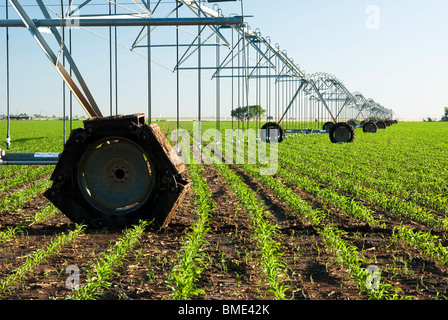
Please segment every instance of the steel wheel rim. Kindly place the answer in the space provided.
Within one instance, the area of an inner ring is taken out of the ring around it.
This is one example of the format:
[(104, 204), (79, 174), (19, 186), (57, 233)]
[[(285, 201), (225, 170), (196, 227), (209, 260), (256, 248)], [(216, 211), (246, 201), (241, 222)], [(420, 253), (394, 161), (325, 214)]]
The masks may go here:
[(85, 152), (79, 163), (77, 177), (79, 189), (84, 198), (96, 209), (108, 213), (118, 215), (126, 214), (139, 208), (149, 197), (152, 191), (155, 181), (155, 177), (153, 167), (148, 156), (140, 146), (129, 140), (121, 138), (108, 138), (96, 143)]

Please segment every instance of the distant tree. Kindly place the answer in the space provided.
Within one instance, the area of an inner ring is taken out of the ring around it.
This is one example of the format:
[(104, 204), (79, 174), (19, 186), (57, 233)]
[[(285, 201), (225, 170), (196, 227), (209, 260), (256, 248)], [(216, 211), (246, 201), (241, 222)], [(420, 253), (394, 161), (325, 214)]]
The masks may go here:
[(263, 116), (265, 113), (267, 111), (260, 106), (258, 105), (253, 105), (248, 107), (247, 106), (239, 107), (231, 111), (231, 116), (238, 119), (242, 121), (254, 118)]
[(427, 120), (427, 122), (433, 122), (434, 120), (430, 117), (428, 117)]
[(448, 107), (443, 108), (445, 109), (445, 113), (443, 117), (442, 116), (441, 121), (448, 121)]
[(239, 120), (244, 120), (247, 116), (247, 108), (239, 107), (231, 111), (231, 116)]

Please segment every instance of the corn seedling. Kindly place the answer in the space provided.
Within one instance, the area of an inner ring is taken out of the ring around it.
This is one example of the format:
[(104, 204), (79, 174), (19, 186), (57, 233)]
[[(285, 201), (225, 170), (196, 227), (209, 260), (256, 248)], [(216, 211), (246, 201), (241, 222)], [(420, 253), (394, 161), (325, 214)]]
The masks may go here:
[(38, 250), (34, 253), (27, 256), (25, 263), (13, 271), (11, 275), (7, 277), (0, 281), (0, 293), (10, 290), (20, 281), (24, 279), (32, 273), (37, 266), (46, 261), (47, 258), (59, 251), (61, 247), (72, 241), (83, 232), (84, 226), (78, 225), (75, 230), (73, 230), (66, 234), (60, 234), (54, 239), (44, 248)]
[(0, 232), (0, 243), (8, 240), (18, 235), (25, 233), (26, 229), (31, 225), (36, 223), (40, 223), (44, 221), (59, 211), (51, 204), (43, 207), (36, 215), (32, 217), (31, 221), (23, 221), (15, 227), (9, 227), (5, 230)]
[(27, 201), (29, 201), (36, 196), (42, 193), (46, 190), (51, 186), (51, 180), (45, 179), (47, 180), (37, 181), (35, 182), (29, 187), (16, 192), (10, 195), (6, 195), (4, 198), (0, 200), (0, 214), (5, 214), (3, 213), (9, 212), (20, 211)]
[(110, 252), (97, 259), (96, 264), (90, 266), (92, 271), (88, 271), (88, 279), (84, 285), (74, 290), (66, 299), (77, 300), (94, 300), (99, 299), (112, 284), (113, 277), (118, 275), (116, 269), (123, 266), (124, 259), (127, 253), (134, 248), (135, 244), (139, 241), (144, 230), (149, 223), (146, 221), (140, 221), (140, 223), (132, 228), (124, 230), (124, 235), (110, 248)]
[(439, 240), (438, 236), (433, 235), (429, 232), (415, 231), (402, 225), (395, 228), (392, 236), (391, 241), (403, 241), (407, 243), (411, 246), (419, 250), (431, 259), (442, 264), (446, 264), (448, 261), (448, 248), (443, 246)]
[(200, 275), (205, 264), (205, 258), (203, 248), (206, 243), (204, 235), (208, 230), (208, 220), (210, 215), (214, 209), (214, 203), (210, 197), (210, 191), (200, 172), (200, 168), (195, 165), (189, 165), (189, 174), (192, 180), (192, 187), (195, 198), (195, 210), (198, 216), (197, 221), (193, 224), (191, 233), (184, 237), (184, 243), (178, 254), (178, 259), (179, 263), (173, 268), (168, 278), (168, 285), (173, 291), (172, 295), (175, 300), (181, 300), (188, 299), (193, 295), (198, 295), (204, 291), (196, 286), (196, 282)]
[(322, 228), (320, 233), (324, 242), (327, 246), (336, 256), (339, 262), (347, 268), (350, 275), (356, 282), (361, 291), (367, 294), (370, 299), (380, 300), (387, 299), (396, 299), (398, 298), (397, 294), (390, 292), (394, 289), (396, 290), (400, 289), (389, 284), (381, 282), (381, 276), (379, 272), (374, 275), (376, 283), (372, 286), (372, 274), (366, 269), (361, 266), (368, 263), (359, 253), (356, 247), (348, 244), (340, 236), (344, 233), (331, 226), (326, 226)]
[(229, 169), (228, 165), (215, 165), (215, 167), (228, 184), (248, 213), (251, 219), (251, 224), (254, 231), (254, 235), (257, 242), (257, 246), (261, 253), (261, 262), (267, 283), (270, 285), (270, 290), (276, 299), (285, 299), (285, 291), (288, 289), (282, 284), (285, 272), (285, 265), (278, 250), (280, 244), (276, 239), (278, 230), (278, 226), (269, 223), (267, 219), (267, 213), (262, 202), (256, 198), (256, 193), (247, 187), (241, 179), (236, 173)]

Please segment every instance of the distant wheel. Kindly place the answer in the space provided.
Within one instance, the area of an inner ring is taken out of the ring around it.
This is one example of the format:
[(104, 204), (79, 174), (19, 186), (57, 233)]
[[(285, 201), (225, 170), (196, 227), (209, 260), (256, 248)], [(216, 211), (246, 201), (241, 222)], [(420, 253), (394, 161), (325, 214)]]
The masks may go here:
[(377, 125), (373, 122), (371, 121), (369, 121), (363, 124), (363, 132), (368, 133), (376, 133), (378, 129)]
[(284, 140), (285, 136), (285, 132), (281, 125), (275, 122), (268, 122), (261, 127), (260, 132), (260, 137), (261, 141), (270, 142), (271, 142), (271, 138), (273, 138), (274, 130), (277, 130), (277, 137), (276, 135), (277, 142), (281, 142)]
[(378, 129), (386, 129), (386, 127), (387, 127), (385, 122), (381, 120), (379, 121), (377, 121), (376, 124)]
[(353, 142), (355, 137), (355, 132), (354, 127), (349, 124), (344, 122), (339, 122), (341, 123), (336, 123), (331, 129), (329, 135), (330, 133), (330, 139), (332, 143), (344, 143)]
[(348, 123), (348, 124), (354, 127), (356, 126), (356, 122), (354, 120), (350, 120), (346, 122)]
[(329, 131), (334, 124), (333, 122), (328, 122), (324, 123), (324, 124), (322, 128), (324, 130)]
[(392, 121), (386, 120), (384, 121), (387, 127), (391, 126), (391, 122)]

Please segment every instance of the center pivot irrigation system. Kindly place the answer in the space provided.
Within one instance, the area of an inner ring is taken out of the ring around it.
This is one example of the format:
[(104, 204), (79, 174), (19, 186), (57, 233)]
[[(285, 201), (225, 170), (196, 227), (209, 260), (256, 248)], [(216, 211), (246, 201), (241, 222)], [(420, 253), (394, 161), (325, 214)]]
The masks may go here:
[[(393, 112), (359, 93), (351, 93), (336, 77), (322, 73), (307, 75), (268, 37), (263, 37), (258, 29), (253, 32), (245, 21), (243, 0), (229, 0), (129, 0), (125, 1), (89, 0), (48, 1), (38, 0), (33, 3), (16, 0), (5, 0), (1, 7), (5, 14), (0, 21), (0, 26), (6, 30), (7, 149), (11, 149), (9, 85), (10, 28), (21, 28), (27, 30), (38, 44), (62, 78), (66, 87), (88, 116), (83, 128), (72, 129), (69, 138), (65, 137), (66, 119), (64, 115), (64, 149), (62, 153), (16, 153), (0, 151), (0, 165), (57, 165), (51, 177), (53, 185), (44, 195), (74, 222), (96, 227), (111, 226), (127, 226), (140, 219), (153, 220), (159, 227), (168, 224), (175, 210), (186, 194), (190, 184), (182, 176), (186, 169), (180, 157), (174, 152), (162, 131), (152, 120), (152, 96), (158, 83), (153, 79), (153, 52), (159, 48), (174, 48), (175, 66), (169, 69), (175, 75), (176, 109), (178, 130), (181, 110), (181, 72), (195, 72), (196, 81), (197, 120), (201, 123), (203, 115), (204, 77), (214, 81), (215, 117), (218, 130), (222, 118), (220, 106), (224, 103), (232, 109), (260, 105), (267, 110), (265, 115), (259, 114), (255, 120), (237, 119), (238, 127), (256, 123), (257, 139), (246, 143), (271, 142), (312, 134), (328, 133), (332, 142), (353, 142), (355, 128), (362, 127), (364, 132), (374, 132), (395, 123)], [(106, 35), (101, 37), (109, 42), (109, 95), (109, 113), (106, 117), (97, 103), (72, 55), (71, 32), (75, 30), (101, 36), (94, 29), (106, 30)], [(117, 99), (117, 47), (124, 47), (146, 59), (147, 93), (147, 117), (143, 114), (119, 115)], [(161, 27), (173, 28), (175, 35), (175, 43), (155, 43), (155, 35)], [(125, 46), (117, 41), (117, 28), (133, 28), (137, 33)], [(72, 122), (73, 102), (70, 98), (70, 129)], [(66, 115), (66, 101), (64, 96), (62, 113)], [(232, 13), (227, 16), (223, 15), (224, 8)], [(115, 111), (112, 105), (115, 94)], [(272, 137), (271, 130), (277, 133)]]

